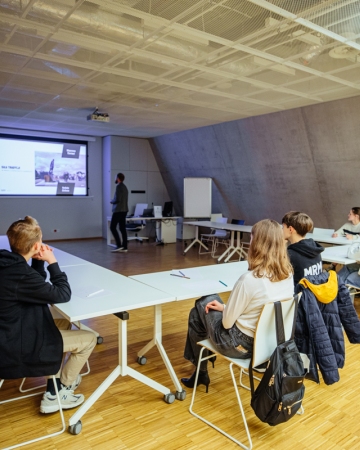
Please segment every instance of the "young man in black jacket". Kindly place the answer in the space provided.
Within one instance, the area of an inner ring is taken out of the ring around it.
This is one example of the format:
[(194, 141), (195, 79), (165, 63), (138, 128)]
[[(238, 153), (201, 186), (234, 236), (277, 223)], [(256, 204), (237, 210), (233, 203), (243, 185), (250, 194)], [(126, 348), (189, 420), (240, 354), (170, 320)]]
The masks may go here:
[[(86, 362), (96, 344), (96, 337), (94, 333), (82, 330), (71, 330), (71, 325), (66, 319), (54, 320), (47, 304), (65, 303), (71, 299), (71, 290), (65, 273), (61, 271), (52, 250), (42, 242), (42, 232), (36, 220), (27, 216), (13, 223), (7, 231), (11, 251), (0, 249), (0, 378), (11, 379), (57, 374), (57, 383), (63, 409), (70, 409), (83, 403), (85, 397), (81, 394), (74, 395), (74, 391), (81, 382), (80, 370)], [(59, 408), (56, 401), (55, 389), (52, 379), (49, 378), (46, 391), (41, 401), (40, 412), (45, 413), (56, 412)], [(71, 352), (68, 360), (60, 372), (63, 356), (66, 352)], [(44, 267), (46, 261), (51, 283), (45, 281), (46, 275)], [(27, 263), (31, 258), (32, 262), (31, 268)]]
[(284, 238), (289, 242), (288, 248), (287, 248), (289, 257), (294, 270), (294, 282), (295, 286), (303, 277), (310, 275), (319, 275), (322, 271), (322, 264), (321, 253), (325, 249), (313, 240), (305, 238), (306, 234), (313, 230), (313, 221), (307, 214), (295, 211), (286, 213), (282, 220)]

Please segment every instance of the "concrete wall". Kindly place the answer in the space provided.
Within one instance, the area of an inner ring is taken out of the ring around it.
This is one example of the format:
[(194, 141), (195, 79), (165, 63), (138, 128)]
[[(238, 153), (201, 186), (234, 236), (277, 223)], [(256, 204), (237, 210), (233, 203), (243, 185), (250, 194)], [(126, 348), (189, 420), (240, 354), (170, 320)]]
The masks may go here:
[(280, 112), (157, 137), (150, 141), (155, 156), (177, 214), (183, 215), (183, 178), (191, 176), (212, 177), (214, 182), (213, 197), (213, 212), (221, 212), (229, 218), (245, 219), (247, 224), (252, 224), (266, 216), (280, 221), (284, 213), (290, 210), (301, 210), (308, 213), (318, 227), (338, 228), (346, 221), (348, 210), (353, 206), (360, 206), (360, 200), (357, 188), (360, 165), (360, 96), (347, 99)]
[[(49, 198), (43, 197), (17, 197), (0, 198), (0, 234), (3, 236), (11, 223), (27, 215), (35, 217), (39, 222), (43, 232), (43, 240), (69, 239), (79, 238), (98, 237), (102, 237), (102, 217), (101, 213), (102, 207), (102, 139), (98, 138), (88, 144), (88, 170), (89, 177), (88, 181), (89, 193), (89, 197), (53, 197)], [(42, 137), (47, 137), (43, 132)]]

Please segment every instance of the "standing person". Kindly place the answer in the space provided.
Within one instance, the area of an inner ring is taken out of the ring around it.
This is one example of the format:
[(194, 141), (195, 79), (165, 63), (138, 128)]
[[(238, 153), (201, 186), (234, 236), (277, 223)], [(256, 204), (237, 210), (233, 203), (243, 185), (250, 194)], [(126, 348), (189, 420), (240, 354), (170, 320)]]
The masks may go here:
[(343, 235), (349, 240), (358, 239), (360, 234), (360, 207), (352, 207), (348, 215), (348, 221), (333, 234), (332, 237), (337, 237)]
[[(112, 204), (112, 217), (110, 227), (110, 229), (115, 239), (117, 248), (111, 252), (127, 252), (128, 250), (127, 245), (126, 218), (128, 210), (128, 190), (124, 183), (125, 176), (121, 173), (118, 173), (115, 180), (116, 188), (114, 196), (110, 203)], [(122, 244), (121, 242), (119, 234), (117, 230), (117, 226), (119, 223), (119, 227), (122, 239)]]
[[(80, 372), (96, 344), (96, 335), (90, 331), (80, 330), (70, 330), (71, 324), (66, 319), (54, 320), (47, 304), (67, 303), (71, 298), (71, 290), (65, 273), (61, 271), (52, 250), (42, 242), (42, 233), (38, 222), (29, 216), (12, 223), (7, 232), (11, 251), (0, 249), (0, 378), (11, 379), (57, 374), (56, 379), (63, 410), (73, 408), (83, 403), (84, 395), (73, 393), (81, 381)], [(51, 413), (60, 410), (56, 401), (55, 388), (52, 379), (48, 379), (46, 391), (41, 401), (40, 412)], [(60, 372), (63, 354), (71, 352), (67, 362)], [(44, 262), (48, 263), (47, 269), (49, 273), (51, 283), (45, 281), (46, 276)], [(32, 258), (31, 267), (26, 263)]]
[(313, 230), (313, 221), (307, 214), (296, 211), (286, 213), (282, 220), (284, 238), (289, 242), (287, 249), (291, 264), (294, 270), (294, 282), (295, 286), (303, 277), (310, 275), (319, 275), (322, 271), (322, 263), (321, 254), (324, 250), (324, 248), (312, 239), (306, 239), (305, 235)]
[[(292, 298), (294, 291), (292, 268), (288, 257), (281, 227), (276, 221), (265, 219), (255, 224), (252, 228), (250, 245), (248, 255), (249, 270), (240, 277), (233, 288), (226, 306), (217, 294), (209, 295), (197, 300), (189, 315), (188, 330), (184, 354), (185, 358), (197, 366), (201, 348), (196, 342), (209, 338), (220, 353), (230, 357), (246, 359), (251, 357), (253, 347), (255, 330), (263, 306), (268, 303)], [(210, 382), (206, 361), (202, 361), (197, 384), (204, 384), (207, 390)], [(187, 387), (194, 388), (196, 370), (189, 378), (181, 378), (182, 383)]]

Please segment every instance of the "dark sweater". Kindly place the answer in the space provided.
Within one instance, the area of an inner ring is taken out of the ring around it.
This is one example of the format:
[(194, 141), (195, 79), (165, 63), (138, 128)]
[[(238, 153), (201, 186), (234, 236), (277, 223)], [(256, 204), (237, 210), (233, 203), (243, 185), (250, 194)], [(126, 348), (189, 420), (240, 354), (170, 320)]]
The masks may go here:
[(125, 186), (123, 182), (117, 184), (114, 196), (111, 202), (113, 206), (112, 207), (112, 211), (113, 213), (118, 212), (128, 212), (128, 190), (126, 186)]
[(57, 262), (48, 266), (51, 284), (45, 281), (46, 273), (44, 269), (44, 262), (33, 259), (31, 268), (21, 255), (5, 250), (0, 250), (0, 378), (6, 379), (56, 374), (61, 366), (63, 351), (63, 344), (61, 335), (55, 324), (49, 309), (48, 304), (64, 303), (70, 301), (71, 291), (65, 273), (61, 272)]
[(290, 260), (294, 270), (294, 284), (296, 285), (303, 277), (311, 275), (319, 275), (322, 271), (322, 263), (321, 254), (324, 250), (324, 248), (313, 240), (311, 239), (304, 239), (294, 244), (290, 244), (287, 249)]

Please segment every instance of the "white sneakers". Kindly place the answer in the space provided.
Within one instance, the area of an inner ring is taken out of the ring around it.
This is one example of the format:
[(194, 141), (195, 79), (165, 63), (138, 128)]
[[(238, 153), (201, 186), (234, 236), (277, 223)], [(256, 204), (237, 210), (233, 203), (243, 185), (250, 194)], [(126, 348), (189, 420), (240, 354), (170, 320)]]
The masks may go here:
[[(62, 409), (69, 409), (74, 408), (82, 404), (85, 399), (84, 395), (80, 394), (74, 394), (74, 390), (78, 387), (82, 379), (81, 375), (78, 375), (75, 381), (69, 387), (63, 386), (59, 391), (60, 400)], [(49, 392), (45, 392), (41, 401), (40, 408), (40, 412), (45, 414), (59, 411), (59, 407), (56, 395)]]
[(110, 251), (113, 253), (119, 252), (123, 250), (125, 248), (123, 247), (118, 247), (115, 249)]

